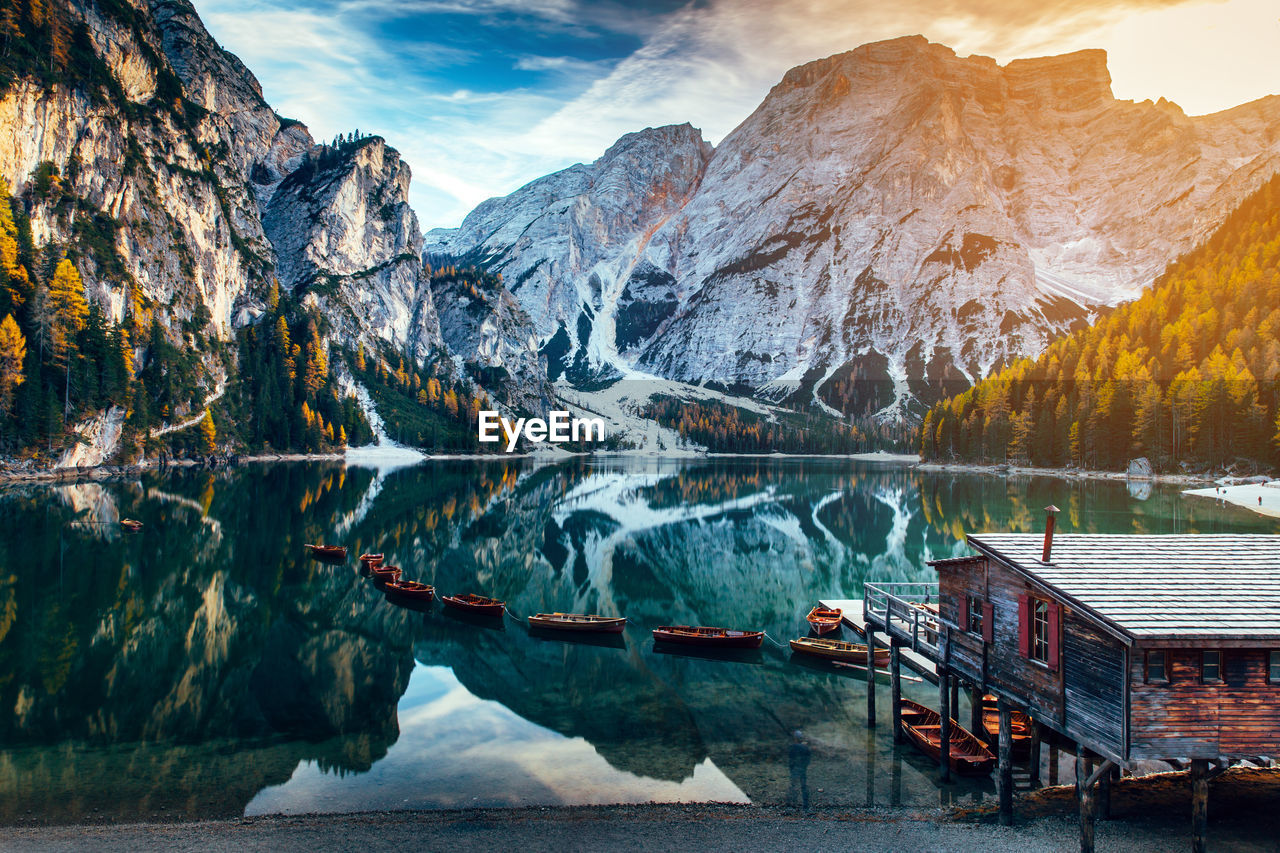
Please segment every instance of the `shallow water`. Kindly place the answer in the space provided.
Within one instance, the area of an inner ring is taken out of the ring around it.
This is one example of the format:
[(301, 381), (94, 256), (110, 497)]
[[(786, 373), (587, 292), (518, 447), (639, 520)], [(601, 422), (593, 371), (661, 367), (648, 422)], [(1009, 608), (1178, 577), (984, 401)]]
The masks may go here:
[[(0, 822), (231, 816), (264, 813), (646, 801), (745, 801), (810, 805), (929, 805), (989, 796), (991, 780), (940, 785), (930, 762), (892, 740), (883, 687), (878, 728), (864, 727), (866, 687), (858, 673), (791, 661), (784, 641), (804, 632), (804, 615), (818, 598), (860, 598), (863, 581), (931, 579), (925, 560), (962, 553), (965, 531), (1034, 530), (1047, 503), (1063, 507), (1060, 530), (1089, 532), (1277, 532), (1280, 524), (1237, 508), (1181, 498), (1173, 487), (1132, 491), (1123, 483), (918, 472), (895, 466), (837, 460), (738, 459), (705, 460), (608, 459), (541, 466), (528, 461), (434, 462), (395, 471), (303, 463), (151, 476), (135, 482), (10, 488), (0, 492), (0, 707)], [(355, 555), (371, 549), (444, 592), (474, 591), (506, 599), (514, 617), (480, 622), (395, 606), (358, 572)], [(661, 653), (648, 638), (651, 627), (672, 622), (766, 629), (770, 638), (761, 652), (724, 659)], [(631, 623), (618, 642), (576, 642), (530, 635), (519, 618), (543, 609), (626, 615)], [(348, 544), (353, 559), (339, 566), (309, 560), (304, 542)], [(909, 681), (905, 694), (934, 705), (936, 689)], [(121, 534), (120, 517), (143, 520), (141, 534)]]

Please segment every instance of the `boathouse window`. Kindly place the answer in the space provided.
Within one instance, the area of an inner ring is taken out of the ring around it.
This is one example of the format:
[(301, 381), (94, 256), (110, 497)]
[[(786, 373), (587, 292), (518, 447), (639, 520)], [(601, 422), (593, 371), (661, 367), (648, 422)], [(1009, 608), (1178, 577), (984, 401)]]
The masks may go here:
[(1162, 650), (1158, 651), (1153, 650), (1146, 653), (1146, 681), (1150, 683), (1168, 683), (1166, 664), (1166, 652)]
[(1201, 671), (1201, 677), (1202, 683), (1221, 683), (1221, 652), (1216, 650), (1212, 651), (1207, 650), (1202, 652)]
[(1062, 614), (1061, 606), (1053, 602), (1022, 594), (1019, 598), (1018, 621), (1019, 653), (1025, 657), (1047, 665), (1048, 669), (1056, 671), (1059, 667), (1060, 649), (1060, 626)]
[(1280, 650), (1272, 650), (1269, 652), (1268, 675), (1268, 681), (1273, 684), (1280, 684)]
[(983, 633), (983, 603), (980, 598), (973, 596), (968, 596), (967, 602), (968, 620), (967, 629), (972, 633), (980, 635)]
[(1046, 663), (1049, 661), (1049, 629), (1048, 602), (1041, 600), (1035, 600), (1032, 613), (1032, 626), (1033, 630), (1031, 655), (1033, 659)]

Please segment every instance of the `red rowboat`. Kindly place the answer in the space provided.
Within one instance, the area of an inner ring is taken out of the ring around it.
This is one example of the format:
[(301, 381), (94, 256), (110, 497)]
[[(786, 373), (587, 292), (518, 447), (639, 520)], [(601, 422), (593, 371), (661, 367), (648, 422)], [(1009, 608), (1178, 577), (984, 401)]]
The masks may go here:
[(370, 569), (374, 566), (383, 564), (384, 556), (382, 553), (371, 554), (360, 554), (359, 561), (366, 570)]
[(762, 644), (764, 631), (751, 631), (733, 630), (715, 627), (677, 626), (660, 626), (652, 631), (655, 642), (662, 642), (720, 648), (759, 648)]
[[(996, 762), (995, 756), (977, 737), (952, 720), (949, 750), (949, 763), (952, 771), (960, 775), (985, 775), (991, 772)], [(941, 758), (941, 717), (939, 713), (905, 698), (901, 702), (901, 724), (903, 731), (921, 751), (937, 761)]]
[[(1025, 759), (1030, 757), (1032, 719), (1023, 711), (1011, 710), (1012, 757), (1016, 759)], [(988, 694), (982, 697), (982, 711), (983, 727), (988, 737), (988, 742), (998, 742), (999, 718), (996, 696)]]
[(839, 629), (842, 621), (842, 609), (828, 609), (820, 606), (816, 606), (808, 613), (807, 620), (813, 630), (819, 635), (823, 635)]
[(344, 560), (347, 554), (347, 550), (345, 546), (322, 545), (307, 544), (303, 546), (310, 550), (313, 557), (321, 559), (332, 560)]
[[(811, 638), (807, 637), (789, 641), (793, 651), (828, 659), (847, 662), (865, 666), (867, 649), (866, 644), (856, 644), (828, 638)], [(875, 667), (887, 667), (890, 663), (890, 650), (876, 647), (873, 660)]]
[(440, 599), (443, 604), (461, 611), (483, 615), (500, 616), (504, 611), (506, 602), (473, 594), (468, 593), (454, 596), (441, 595)]
[(557, 613), (541, 613), (527, 617), (530, 627), (537, 628), (581, 632), (597, 632), (620, 633), (625, 629), (626, 617), (610, 617), (598, 615)]
[(374, 581), (383, 583), (400, 581), (402, 575), (402, 570), (398, 567), (386, 565), (377, 565), (369, 569)]
[(387, 594), (400, 596), (420, 601), (429, 602), (433, 600), (435, 593), (434, 587), (417, 581), (408, 581), (392, 580), (385, 583), (385, 590)]
[(137, 532), (141, 530), (142, 526), (142, 522), (132, 519), (122, 519), (119, 523), (123, 529), (129, 532)]

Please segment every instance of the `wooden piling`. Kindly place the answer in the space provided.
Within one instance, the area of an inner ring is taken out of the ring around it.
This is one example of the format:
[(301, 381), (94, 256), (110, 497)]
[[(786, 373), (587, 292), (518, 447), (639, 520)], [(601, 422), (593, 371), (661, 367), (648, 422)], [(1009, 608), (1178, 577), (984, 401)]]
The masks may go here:
[(1042, 732), (1039, 721), (1032, 720), (1031, 727), (1030, 752), (1029, 757), (1029, 782), (1032, 789), (1041, 786), (1041, 778), (1040, 771), (1042, 748)]
[(1190, 769), (1190, 778), (1192, 798), (1192, 853), (1204, 853), (1207, 849), (1207, 810), (1209, 761), (1205, 759), (1192, 759)]
[(893, 732), (894, 743), (901, 743), (904, 739), (901, 722), (900, 648), (897, 641), (891, 641), (890, 656), (891, 702), (891, 713)]
[(1089, 783), (1089, 773), (1087, 767), (1087, 759), (1082, 750), (1076, 749), (1076, 762), (1077, 794), (1079, 805), (1080, 835), (1080, 853), (1094, 853), (1095, 845), (1094, 837), (1095, 819), (1095, 807), (1093, 787)]
[(1056, 787), (1059, 783), (1059, 754), (1060, 750), (1056, 744), (1051, 744), (1049, 748), (1048, 765), (1048, 784)]
[(1109, 771), (1102, 775), (1098, 782), (1097, 801), (1097, 813), (1100, 820), (1110, 820), (1111, 814), (1111, 805), (1112, 773)]
[(978, 684), (972, 684), (969, 691), (970, 705), (970, 724), (969, 731), (983, 741), (989, 743), (990, 739), (984, 725), (982, 709), (982, 699), (984, 692)]
[(1005, 699), (1001, 697), (997, 699), (998, 721), (998, 780), (997, 778), (1000, 824), (1007, 826), (1012, 825), (1013, 819), (1012, 733), (1011, 709)]
[(942, 782), (951, 782), (950, 760), (951, 720), (952, 711), (950, 707), (950, 684), (951, 676), (945, 668), (939, 666), (938, 670), (940, 703), (940, 773)]
[(867, 727), (873, 729), (876, 725), (876, 695), (875, 686), (876, 670), (874, 658), (875, 654), (875, 632), (872, 626), (868, 623), (865, 628), (866, 647), (867, 651), (866, 668), (867, 700)]

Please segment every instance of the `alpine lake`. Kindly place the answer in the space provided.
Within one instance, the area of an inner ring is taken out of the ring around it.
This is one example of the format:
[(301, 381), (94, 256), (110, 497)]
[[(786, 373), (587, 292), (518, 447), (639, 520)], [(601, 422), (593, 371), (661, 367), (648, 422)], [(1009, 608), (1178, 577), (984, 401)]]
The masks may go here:
[[(1278, 532), (1279, 522), (1161, 485), (921, 471), (902, 465), (834, 459), (596, 457), (549, 464), (524, 459), (433, 461), (399, 469), (296, 462), (147, 474), (137, 480), (0, 487), (0, 816), (0, 824), (208, 818), (261, 814), (669, 801), (920, 808), (994, 798), (992, 779), (939, 782), (936, 766), (908, 744), (892, 743), (887, 680), (878, 689), (879, 724), (867, 729), (864, 672), (793, 658), (785, 641), (808, 633), (804, 615), (821, 598), (860, 599), (864, 581), (932, 581), (927, 560), (966, 553), (965, 532), (1041, 530), (1044, 505), (1060, 506), (1059, 530), (1085, 532)], [(477, 592), (506, 600), (508, 616), (485, 620), (458, 618), (437, 603), (415, 609), (390, 601), (359, 569), (357, 554), (373, 551), (444, 593)], [(649, 630), (660, 624), (715, 625), (768, 631), (761, 651), (720, 656), (655, 649)], [(523, 618), (540, 610), (626, 615), (626, 633), (605, 639), (530, 634)], [(346, 544), (350, 559), (338, 565), (312, 560), (303, 543)], [(904, 695), (937, 707), (936, 687), (904, 677)], [(122, 532), (121, 517), (143, 521), (140, 533)]]

